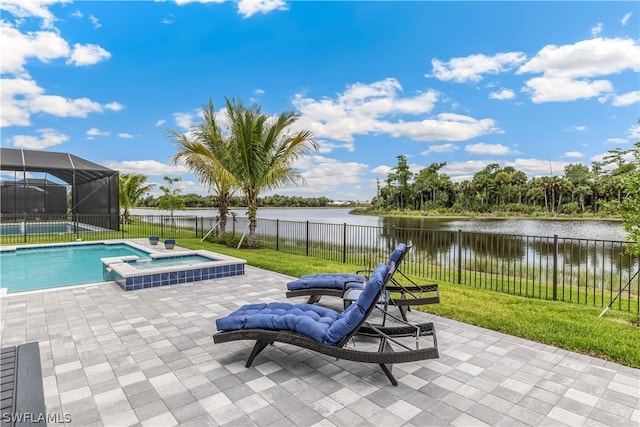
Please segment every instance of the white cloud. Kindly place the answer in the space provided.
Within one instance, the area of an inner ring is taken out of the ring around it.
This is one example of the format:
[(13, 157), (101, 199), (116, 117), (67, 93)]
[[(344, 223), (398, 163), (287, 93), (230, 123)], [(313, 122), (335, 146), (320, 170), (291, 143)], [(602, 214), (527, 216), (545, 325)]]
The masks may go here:
[[(335, 159), (317, 155), (308, 155), (298, 159), (293, 166), (300, 170), (301, 175), (305, 181), (305, 186), (308, 191), (302, 190), (304, 192), (312, 192), (320, 194), (335, 190), (345, 184), (356, 184), (360, 183), (363, 177), (363, 173), (367, 170), (368, 165), (357, 162), (343, 162)], [(299, 186), (295, 189), (301, 190)]]
[(332, 143), (322, 140), (318, 140), (318, 152), (324, 154), (329, 153), (336, 149), (345, 149), (349, 152), (355, 151), (355, 144), (347, 142), (340, 144)]
[(287, 10), (288, 8), (287, 4), (281, 0), (240, 0), (238, 3), (238, 13), (242, 15), (244, 18), (248, 18), (257, 13), (261, 13), (265, 14), (275, 10)]
[[(541, 49), (538, 54), (518, 69), (517, 74), (530, 73), (543, 73), (542, 77), (537, 77), (527, 81), (524, 91), (530, 93), (533, 103), (569, 101), (598, 97), (614, 90), (611, 82), (607, 80), (585, 80), (589, 78), (620, 73), (627, 70), (640, 71), (640, 63), (637, 59), (640, 55), (640, 44), (636, 41), (626, 38), (596, 38), (577, 42), (573, 44), (560, 46), (548, 45)], [(601, 97), (600, 101), (603, 102), (607, 98)]]
[(0, 20), (0, 46), (2, 46), (2, 73), (22, 74), (26, 72), (24, 66), (28, 58), (36, 58), (45, 63), (58, 58), (67, 57), (70, 51), (69, 44), (55, 32), (51, 31), (40, 31), (23, 34), (10, 23)]
[(541, 49), (538, 54), (518, 69), (517, 74), (541, 72), (548, 76), (570, 78), (568, 79), (601, 76), (619, 73), (626, 70), (640, 71), (640, 61), (636, 58), (640, 57), (640, 44), (632, 39), (626, 38), (596, 38), (560, 46), (548, 45)]
[(160, 120), (158, 120), (155, 125), (156, 126), (158, 127), (161, 126), (166, 123), (166, 120), (162, 119)]
[(607, 144), (618, 145), (623, 145), (628, 143), (628, 140), (624, 138), (608, 138), (606, 141)]
[(260, 88), (254, 90), (254, 94), (258, 95), (262, 95), (266, 92), (262, 89), (258, 89)]
[(462, 175), (467, 176), (472, 175), (479, 171), (489, 164), (496, 161), (484, 160), (467, 160), (469, 161), (449, 162), (441, 169), (442, 172), (447, 174), (453, 178), (454, 177)]
[(83, 13), (79, 10), (74, 11), (76, 12), (71, 13), (71, 16), (79, 18), (83, 18), (84, 17)]
[(640, 102), (640, 90), (636, 91), (632, 91), (621, 95), (617, 95), (613, 96), (612, 106), (626, 106), (634, 104)]
[(495, 144), (477, 143), (475, 144), (469, 144), (465, 146), (464, 150), (470, 154), (481, 155), (487, 154), (494, 155), (506, 155), (515, 152), (510, 148), (501, 144)]
[(24, 18), (33, 17), (43, 19), (43, 27), (48, 28), (52, 28), (55, 18), (48, 8), (51, 5), (58, 3), (70, 3), (70, 0), (39, 0), (35, 1), (31, 0), (2, 0), (0, 3), (0, 10), (5, 10), (17, 18)]
[(370, 171), (376, 175), (384, 176), (385, 177), (392, 171), (392, 167), (391, 166), (383, 165), (379, 165)]
[(186, 130), (188, 130), (193, 124), (193, 122), (194, 114), (190, 113), (181, 112), (177, 112), (172, 115), (174, 115), (175, 123), (180, 127)]
[(512, 99), (516, 97), (515, 93), (510, 89), (502, 88), (499, 91), (493, 92), (489, 94), (489, 98), (499, 100)]
[(626, 26), (629, 20), (633, 13), (629, 12), (627, 13), (626, 13), (620, 21), (622, 26)]
[(554, 175), (559, 175), (563, 173), (564, 169), (569, 163), (562, 161), (553, 161), (538, 159), (531, 159), (519, 158), (512, 161), (505, 162), (504, 166), (511, 166), (524, 172), (529, 176), (549, 175), (553, 172)]
[(45, 95), (44, 89), (38, 86), (36, 82), (28, 78), (17, 78), (13, 79), (1, 79), (2, 91), (0, 105), (2, 112), (0, 123), (0, 127), (15, 126), (29, 126), (31, 115), (37, 113), (45, 113), (60, 117), (87, 117), (88, 114), (102, 112), (106, 110), (119, 111), (123, 107), (116, 102), (101, 104), (86, 98), (78, 98), (72, 99), (54, 95)]
[(113, 111), (121, 111), (124, 107), (123, 105), (117, 102), (111, 102), (104, 105), (105, 109), (107, 109)]
[(169, 14), (172, 16), (172, 18), (163, 18), (160, 22), (163, 24), (168, 25), (173, 23), (176, 21), (173, 18), (173, 15)]
[(132, 134), (122, 132), (124, 133), (118, 133), (118, 137), (125, 139), (130, 139), (134, 137)]
[(89, 138), (87, 139), (93, 139), (93, 137), (100, 136), (108, 136), (110, 133), (106, 131), (103, 131), (99, 129), (95, 128), (90, 128), (86, 133), (86, 134)]
[(83, 45), (76, 43), (72, 52), (66, 64), (72, 64), (77, 66), (90, 65), (97, 63), (110, 58), (112, 54), (98, 45), (90, 44)]
[(635, 125), (631, 127), (630, 127), (628, 131), (627, 132), (627, 136), (632, 139), (635, 139), (636, 141), (640, 141), (640, 125)]
[(476, 119), (471, 117), (449, 113), (442, 113), (433, 118), (418, 120), (397, 116), (414, 116), (432, 112), (439, 94), (434, 91), (421, 92), (413, 96), (401, 97), (402, 87), (396, 79), (390, 78), (370, 84), (356, 83), (348, 86), (346, 90), (334, 99), (327, 98), (315, 99), (297, 93), (291, 103), (301, 112), (301, 117), (296, 123), (295, 127), (312, 131), (316, 137), (348, 142), (353, 142), (355, 135), (374, 134), (386, 134), (396, 137), (403, 137), (421, 141), (433, 141), (438, 140), (455, 141), (469, 139), (483, 134), (499, 132), (492, 119)]
[(117, 170), (124, 173), (142, 173), (151, 176), (160, 176), (186, 173), (188, 172), (187, 168), (182, 165), (165, 164), (154, 160), (133, 160), (131, 161), (124, 161), (120, 162), (112, 161), (108, 161), (104, 162), (105, 166), (111, 169)]
[(602, 23), (598, 23), (593, 27), (591, 28), (591, 32), (592, 36), (596, 37), (602, 33), (603, 28), (603, 24)]
[(458, 147), (453, 144), (449, 143), (445, 144), (437, 145), (432, 145), (430, 146), (425, 150), (420, 153), (421, 155), (425, 156), (429, 154), (430, 153), (445, 153), (452, 152), (458, 149)]
[(488, 56), (481, 54), (477, 54), (464, 57), (454, 58), (447, 62), (444, 62), (438, 59), (432, 59), (432, 75), (425, 75), (428, 77), (432, 76), (440, 80), (449, 81), (449, 80), (460, 83), (469, 82), (477, 82), (481, 80), (484, 74), (496, 74), (508, 71), (524, 62), (527, 59), (525, 54), (521, 52), (510, 52), (506, 53), (499, 53), (493, 56)]
[(582, 125), (574, 125), (576, 126), (572, 126), (567, 130), (572, 131), (577, 131), (582, 132), (587, 130), (586, 126)]
[(69, 140), (69, 136), (61, 133), (54, 129), (38, 129), (36, 132), (40, 134), (40, 136), (22, 135), (15, 135), (12, 139), (14, 147), (19, 148), (26, 149), (41, 150), (53, 146), (59, 145)]
[(562, 102), (573, 101), (579, 99), (587, 99), (599, 96), (604, 93), (612, 91), (613, 89), (611, 82), (607, 80), (597, 80), (593, 81), (581, 80), (574, 80), (564, 77), (550, 77), (545, 76), (530, 79), (526, 83), (526, 88), (524, 91), (531, 94), (531, 99), (534, 103), (557, 102)]
[(111, 54), (100, 46), (91, 44), (84, 45), (76, 43), (72, 50), (64, 39), (55, 31), (40, 31), (23, 33), (11, 24), (0, 20), (0, 39), (3, 53), (2, 60), (2, 73), (18, 74), (24, 77), (28, 76), (24, 67), (28, 58), (35, 58), (45, 63), (58, 58), (68, 58), (65, 63), (75, 65), (90, 65), (109, 58)]
[(584, 154), (580, 152), (576, 151), (569, 151), (571, 152), (566, 152), (564, 153), (564, 157), (575, 158), (580, 158), (584, 157)]
[(92, 14), (89, 15), (89, 20), (90, 20), (94, 27), (94, 29), (97, 29), (101, 27), (102, 25), (99, 21), (97, 17), (96, 17)]

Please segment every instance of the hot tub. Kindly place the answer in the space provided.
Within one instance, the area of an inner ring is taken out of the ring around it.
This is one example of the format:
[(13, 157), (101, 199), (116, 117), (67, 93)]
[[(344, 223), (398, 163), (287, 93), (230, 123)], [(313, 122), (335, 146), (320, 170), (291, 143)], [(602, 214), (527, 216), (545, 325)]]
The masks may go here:
[(164, 253), (150, 254), (150, 260), (142, 260), (135, 256), (102, 258), (103, 268), (103, 277), (105, 281), (115, 281), (125, 291), (214, 279), (244, 274), (246, 260), (241, 259), (204, 250), (196, 250), (194, 251), (182, 251), (178, 253)]

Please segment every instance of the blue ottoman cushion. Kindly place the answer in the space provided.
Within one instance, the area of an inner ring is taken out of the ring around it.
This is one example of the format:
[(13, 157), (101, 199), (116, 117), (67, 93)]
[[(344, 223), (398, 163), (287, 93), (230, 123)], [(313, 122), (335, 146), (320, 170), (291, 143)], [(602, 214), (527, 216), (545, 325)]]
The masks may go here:
[(346, 289), (355, 288), (362, 288), (367, 279), (361, 275), (344, 273), (320, 273), (322, 274), (305, 275), (294, 281), (288, 283), (286, 288), (290, 291), (313, 288), (338, 289), (344, 289), (346, 284)]

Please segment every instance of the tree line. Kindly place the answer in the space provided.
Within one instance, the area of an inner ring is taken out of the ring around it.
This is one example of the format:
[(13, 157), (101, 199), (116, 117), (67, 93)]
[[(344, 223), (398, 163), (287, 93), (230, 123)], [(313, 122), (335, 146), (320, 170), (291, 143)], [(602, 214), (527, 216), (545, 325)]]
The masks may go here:
[[(630, 191), (625, 185), (628, 178), (638, 171), (638, 145), (628, 151), (618, 148), (609, 151), (602, 161), (592, 162), (590, 167), (581, 163), (568, 164), (561, 175), (528, 178), (525, 173), (511, 166), (502, 166), (498, 163), (491, 163), (473, 175), (473, 179), (454, 183), (447, 174), (440, 172), (447, 162), (433, 163), (416, 173), (410, 171), (405, 155), (397, 155), (397, 165), (388, 173), (383, 185), (378, 179), (376, 196), (372, 199), (372, 208), (378, 210), (412, 210), (463, 213), (507, 212), (521, 214), (532, 214), (536, 213), (573, 215), (585, 213), (618, 214), (620, 207)], [(635, 160), (627, 161), (631, 154)]]
[[(276, 194), (257, 198), (258, 207), (328, 207), (333, 205), (333, 200), (326, 197), (312, 197), (290, 196)], [(181, 196), (184, 202), (184, 208), (217, 208), (218, 204), (218, 196), (214, 195), (202, 195), (194, 193), (188, 193)], [(147, 196), (140, 201), (139, 206), (144, 207), (157, 208), (159, 203), (160, 196)], [(234, 207), (243, 207), (245, 202), (243, 196), (231, 196), (229, 199), (229, 206)]]

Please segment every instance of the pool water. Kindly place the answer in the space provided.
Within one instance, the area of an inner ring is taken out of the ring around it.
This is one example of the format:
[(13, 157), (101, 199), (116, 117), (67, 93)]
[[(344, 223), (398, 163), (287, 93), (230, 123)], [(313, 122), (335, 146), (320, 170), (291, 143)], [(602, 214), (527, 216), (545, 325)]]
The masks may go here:
[(215, 259), (196, 254), (190, 255), (175, 257), (171, 257), (155, 258), (150, 261), (140, 261), (130, 262), (131, 266), (139, 270), (150, 269), (169, 265), (173, 266), (178, 265), (188, 265), (216, 261)]
[(99, 282), (103, 282), (101, 258), (121, 256), (135, 255), (143, 259), (149, 259), (148, 253), (123, 243), (113, 244), (94, 243), (78, 245), (66, 245), (32, 248), (18, 248), (14, 251), (0, 251), (0, 287), (7, 288), (8, 293)]

